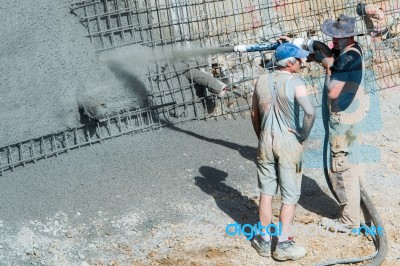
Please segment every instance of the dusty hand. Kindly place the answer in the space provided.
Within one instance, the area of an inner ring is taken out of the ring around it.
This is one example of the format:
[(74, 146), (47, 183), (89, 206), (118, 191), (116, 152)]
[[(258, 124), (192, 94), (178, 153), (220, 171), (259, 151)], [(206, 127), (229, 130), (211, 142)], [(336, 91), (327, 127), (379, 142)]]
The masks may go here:
[(289, 42), (293, 39), (285, 35), (280, 35), (282, 36), (279, 36), (278, 42), (282, 43), (285, 42)]
[(376, 18), (377, 19), (380, 21), (381, 21), (385, 18), (385, 14), (383, 8), (378, 6), (373, 6), (369, 8), (366, 11), (367, 16)]
[(301, 136), (301, 134), (294, 129), (290, 128), (288, 128), (288, 131), (294, 134), (302, 140), (302, 143), (305, 139)]
[(321, 61), (323, 67), (326, 69), (330, 68), (333, 64), (334, 62), (334, 58), (332, 57), (325, 57), (322, 61), (322, 63)]

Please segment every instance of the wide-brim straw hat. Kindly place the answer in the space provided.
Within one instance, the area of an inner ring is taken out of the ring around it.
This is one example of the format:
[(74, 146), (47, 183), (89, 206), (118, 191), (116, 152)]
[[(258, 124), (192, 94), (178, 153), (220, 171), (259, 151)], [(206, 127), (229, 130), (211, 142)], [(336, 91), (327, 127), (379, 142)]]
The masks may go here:
[(355, 28), (356, 20), (356, 19), (352, 17), (345, 15), (341, 14), (337, 20), (335, 20), (329, 19), (324, 22), (322, 26), (322, 32), (328, 36), (335, 38), (344, 38), (354, 36), (360, 36), (364, 35), (364, 33), (356, 31), (356, 26)]

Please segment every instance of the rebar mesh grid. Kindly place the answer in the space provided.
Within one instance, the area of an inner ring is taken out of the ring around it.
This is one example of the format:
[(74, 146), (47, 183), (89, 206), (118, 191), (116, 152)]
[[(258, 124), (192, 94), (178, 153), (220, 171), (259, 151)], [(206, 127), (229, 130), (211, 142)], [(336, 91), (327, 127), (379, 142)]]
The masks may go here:
[(0, 175), (7, 170), (12, 170), (17, 166), (54, 156), (67, 152), (70, 150), (101, 142), (110, 138), (117, 137), (122, 135), (149, 131), (161, 128), (163, 126), (160, 121), (157, 122), (153, 121), (152, 109), (135, 109), (98, 121), (92, 121), (81, 126), (68, 130), (13, 144), (0, 148)]
[[(279, 35), (286, 35), (314, 39), (327, 43), (331, 40), (320, 31), (323, 20), (336, 18), (343, 13), (357, 17), (357, 26), (360, 31), (367, 32), (363, 18), (356, 14), (356, 7), (358, 0), (338, 0), (333, 2), (326, 0), (257, 0), (253, 1), (237, 0), (86, 0), (70, 2), (71, 12), (77, 15), (88, 31), (87, 36), (98, 53), (105, 53), (109, 50), (131, 45), (139, 45), (167, 51), (178, 51), (185, 48), (232, 46), (242, 44), (262, 43), (276, 40)], [(10, 145), (0, 148), (0, 173), (16, 166), (58, 154), (120, 135), (159, 129), (164, 126), (194, 119), (216, 118), (221, 115), (244, 116), (249, 108), (255, 79), (270, 70), (263, 67), (263, 63), (271, 57), (272, 51), (247, 53), (226, 53), (194, 56), (182, 64), (175, 64), (167, 60), (161, 60), (147, 70), (148, 105), (135, 107), (108, 118), (86, 124), (73, 129)], [(398, 0), (377, 1), (373, 0), (365, 3), (380, 4), (383, 9), (392, 34), (386, 38), (357, 37), (357, 41), (363, 46), (367, 69), (366, 82), (378, 86), (367, 86), (371, 90), (391, 88), (400, 85), (400, 56), (399, 47), (400, 39), (399, 22), (400, 16)], [(219, 98), (183, 75), (184, 72), (193, 68), (200, 69), (225, 83), (229, 87), (225, 97)], [(320, 105), (324, 78), (324, 71), (318, 63), (309, 63), (301, 74), (304, 79), (315, 106)]]
[[(319, 30), (324, 20), (335, 18), (341, 13), (356, 16), (359, 30), (365, 32), (367, 31), (362, 18), (355, 13), (358, 0), (340, 0), (333, 2), (326, 0), (260, 0), (253, 1), (215, 0), (131, 0), (88, 0), (71, 2), (71, 9), (88, 29), (88, 36), (98, 52), (134, 44), (156, 48), (178, 50), (184, 48), (230, 46), (241, 44), (262, 43), (268, 41), (275, 41), (279, 35), (285, 35), (316, 39), (325, 43), (329, 43), (330, 39)], [(382, 5), (388, 22), (395, 31), (390, 38), (378, 42), (367, 36), (357, 38), (364, 48), (366, 65), (373, 72), (380, 89), (399, 85), (400, 68), (399, 37), (399, 2), (395, 0), (365, 2)], [(271, 51), (262, 53), (231, 53), (192, 59), (197, 63), (196, 67), (210, 74), (218, 72), (215, 76), (230, 85), (230, 91), (241, 90), (240, 95), (251, 93), (253, 85), (251, 81), (267, 71), (260, 64), (264, 58), (271, 58)], [(194, 92), (193, 85), (182, 82), (181, 71), (174, 73), (174, 66), (167, 62), (161, 62), (155, 69), (149, 69), (149, 78), (150, 104), (161, 104), (167, 100), (158, 99), (169, 95), (186, 108), (182, 113), (196, 113), (193, 118), (204, 117), (210, 111), (198, 112), (196, 105), (200, 97)], [(320, 79), (324, 74), (321, 67), (315, 63), (310, 65), (303, 73), (312, 93), (321, 92)], [(168, 77), (172, 80), (173, 75), (180, 81), (167, 85)], [(192, 110), (186, 109), (190, 105)]]

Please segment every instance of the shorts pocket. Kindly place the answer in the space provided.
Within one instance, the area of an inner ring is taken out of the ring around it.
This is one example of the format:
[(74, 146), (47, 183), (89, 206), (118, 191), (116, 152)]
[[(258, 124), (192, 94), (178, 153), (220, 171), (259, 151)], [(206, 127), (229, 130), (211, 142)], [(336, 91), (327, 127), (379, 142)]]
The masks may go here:
[(264, 148), (263, 147), (259, 147), (258, 149), (257, 147), (257, 160), (262, 162), (267, 160), (266, 152)]
[(331, 137), (331, 148), (332, 162), (331, 169), (332, 167), (332, 172), (337, 173), (339, 173), (347, 170), (350, 168), (348, 160), (348, 141), (346, 136), (340, 135), (335, 135)]

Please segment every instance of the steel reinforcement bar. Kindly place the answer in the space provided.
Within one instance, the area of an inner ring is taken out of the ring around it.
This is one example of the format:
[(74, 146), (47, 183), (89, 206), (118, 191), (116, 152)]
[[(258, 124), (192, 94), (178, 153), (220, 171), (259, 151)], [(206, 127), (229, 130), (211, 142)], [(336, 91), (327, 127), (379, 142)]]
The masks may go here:
[(73, 149), (100, 142), (107, 139), (130, 133), (142, 132), (162, 127), (161, 125), (153, 122), (151, 113), (152, 109), (146, 107), (146, 109), (130, 111), (99, 121), (93, 121), (83, 125), (64, 131), (52, 134), (10, 145), (0, 148), (0, 175), (6, 170), (13, 170), (14, 167), (45, 158), (58, 155)]
[[(235, 91), (227, 93), (226, 97), (220, 98), (213, 96), (208, 100), (212, 100), (220, 107), (212, 113), (208, 113), (206, 108), (204, 113), (199, 113), (195, 116), (180, 117), (174, 121), (168, 120), (169, 116), (169, 112), (175, 108), (182, 108), (186, 103), (180, 103), (172, 102), (140, 109), (135, 109), (122, 111), (115, 115), (96, 121), (92, 121), (74, 128), (48, 135), (5, 146), (0, 148), (0, 176), (5, 171), (12, 170), (16, 167), (20, 166), (53, 156), (57, 156), (68, 151), (85, 146), (89, 146), (96, 143), (100, 143), (105, 140), (127, 134), (133, 134), (152, 131), (174, 124), (178, 124), (186, 121), (215, 118), (219, 116), (229, 115), (235, 118), (235, 114), (240, 114), (244, 117), (246, 111), (250, 109), (250, 102), (238, 104), (234, 102), (239, 100), (243, 100), (243, 94), (248, 92)], [(198, 98), (194, 104), (204, 104), (205, 98)]]

